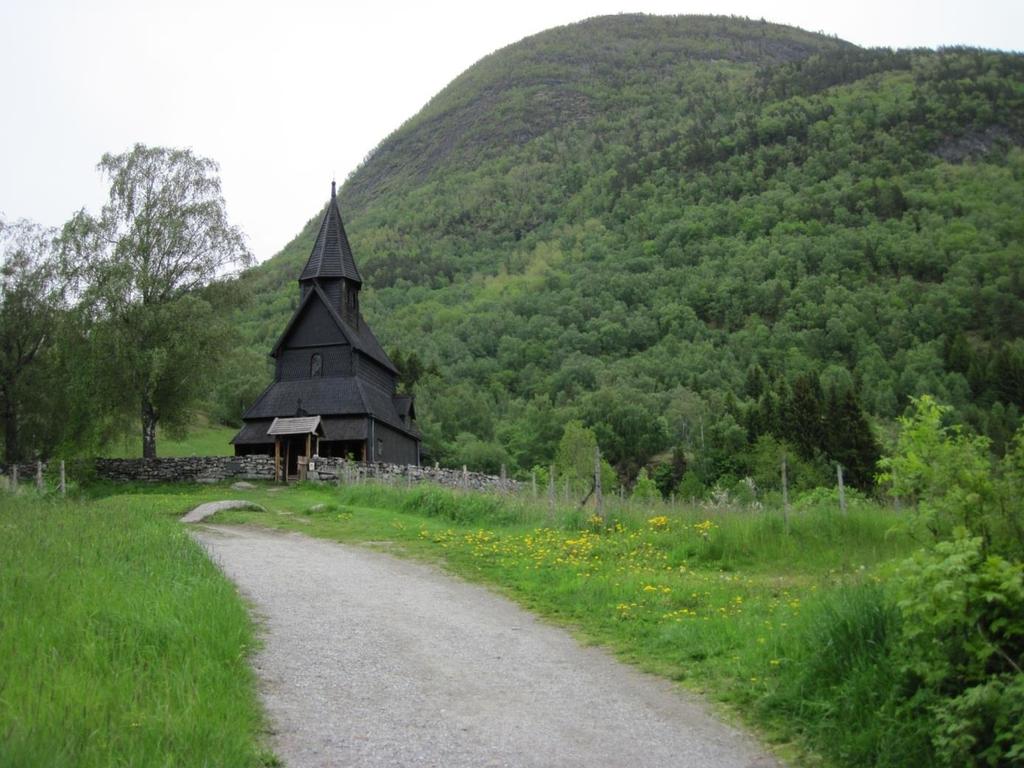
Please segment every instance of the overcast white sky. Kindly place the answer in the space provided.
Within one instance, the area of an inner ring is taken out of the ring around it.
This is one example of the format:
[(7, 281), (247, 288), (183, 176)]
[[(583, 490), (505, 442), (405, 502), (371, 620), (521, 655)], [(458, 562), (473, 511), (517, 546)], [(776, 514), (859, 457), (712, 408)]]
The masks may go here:
[(0, 212), (6, 220), (26, 218), (57, 227), (81, 206), (98, 212), (107, 190), (95, 167), (103, 152), (124, 152), (136, 142), (189, 148), (219, 162), (229, 217), (243, 228), (259, 261), (276, 253), (326, 201), (332, 176), (341, 182), (378, 143), (462, 71), (493, 50), (545, 29), (598, 15), (622, 12), (730, 14), (760, 18), (835, 35), (861, 45), (899, 47), (963, 44), (1024, 51), (1024, 2), (877, 1), (845, 2), (791, 0), (672, 2), (617, 0), (522, 0), (510, 3), (468, 2), (348, 2), (235, 0), (0, 0)]

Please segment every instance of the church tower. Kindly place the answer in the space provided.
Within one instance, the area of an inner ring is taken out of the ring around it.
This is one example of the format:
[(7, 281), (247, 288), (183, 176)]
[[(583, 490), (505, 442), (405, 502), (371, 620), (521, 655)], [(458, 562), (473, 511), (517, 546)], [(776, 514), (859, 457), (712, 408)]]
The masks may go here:
[(334, 308), (345, 321), (357, 329), (360, 321), (359, 308), (359, 292), (362, 286), (362, 280), (357, 269), (342, 221), (337, 202), (335, 182), (331, 183), (331, 198), (309, 258), (299, 278), (300, 300), (305, 298), (315, 285), (319, 286), (330, 300)]

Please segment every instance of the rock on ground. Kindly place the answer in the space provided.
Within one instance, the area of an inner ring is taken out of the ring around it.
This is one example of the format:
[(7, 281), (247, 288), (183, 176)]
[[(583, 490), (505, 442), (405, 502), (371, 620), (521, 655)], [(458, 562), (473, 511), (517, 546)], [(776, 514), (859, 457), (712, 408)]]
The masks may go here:
[(210, 502), (202, 504), (198, 506), (180, 518), (180, 522), (187, 523), (199, 522), (221, 510), (232, 509), (254, 509), (263, 511), (263, 507), (250, 501), (240, 500), (223, 500), (225, 501)]

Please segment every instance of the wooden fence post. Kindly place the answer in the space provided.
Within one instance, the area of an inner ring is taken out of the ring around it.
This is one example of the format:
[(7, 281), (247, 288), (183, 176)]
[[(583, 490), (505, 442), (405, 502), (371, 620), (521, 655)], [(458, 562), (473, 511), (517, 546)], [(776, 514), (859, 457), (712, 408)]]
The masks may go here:
[(62, 496), (66, 496), (66, 484), (65, 465), (65, 461), (61, 459), (60, 464), (60, 469), (59, 486), (60, 492)]
[(18, 467), (15, 463), (12, 467), (12, 481), (11, 485), (12, 487), (12, 491), (17, 492), (18, 488)]
[(467, 465), (464, 464), (462, 468), (462, 485), (464, 489), (468, 489), (469, 485), (469, 481), (468, 474)]
[(841, 513), (845, 515), (847, 511), (844, 486), (842, 466), (837, 461), (836, 466), (838, 486), (839, 504)]
[(555, 466), (550, 464), (549, 471), (548, 496), (549, 509), (553, 514), (556, 504), (556, 489)]
[(500, 483), (499, 490), (501, 493), (505, 493), (507, 488), (507, 469), (505, 463), (502, 463), (500, 467)]
[(36, 474), (36, 485), (37, 491), (43, 491), (43, 477), (42, 464), (41, 460), (37, 459)]
[(789, 534), (789, 506), (788, 491), (787, 468), (787, 462), (786, 453), (782, 453), (781, 474), (783, 504), (784, 530), (787, 535)]
[(605, 515), (601, 479), (601, 455), (599, 447), (595, 447), (595, 454), (594, 477), (594, 487), (596, 512), (604, 521)]
[(532, 469), (531, 474), (531, 484), (532, 498), (535, 499), (537, 498), (537, 486), (536, 471)]

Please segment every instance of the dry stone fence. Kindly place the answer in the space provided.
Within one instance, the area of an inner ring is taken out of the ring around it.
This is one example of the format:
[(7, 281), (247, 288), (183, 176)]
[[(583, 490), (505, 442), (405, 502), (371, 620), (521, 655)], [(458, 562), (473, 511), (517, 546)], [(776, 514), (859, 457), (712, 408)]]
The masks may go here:
[(411, 485), (426, 482), (453, 488), (482, 491), (500, 491), (511, 492), (521, 489), (518, 481), (498, 476), (447, 468), (379, 463), (363, 463), (334, 458), (314, 458), (307, 473), (307, 479), (331, 482), (339, 480), (343, 483), (371, 479), (395, 485)]
[[(87, 475), (110, 481), (162, 483), (185, 482), (212, 483), (235, 480), (275, 480), (273, 457), (259, 455), (222, 457), (173, 457), (149, 459), (109, 459), (79, 460), (68, 462), (68, 474), (72, 477)], [(314, 457), (306, 473), (307, 481), (353, 483), (371, 480), (397, 485), (412, 485), (426, 482), (453, 488), (481, 491), (515, 491), (520, 489), (520, 482), (508, 478), (456, 469), (380, 463), (364, 463), (335, 458)], [(18, 484), (34, 483), (38, 468), (36, 463), (17, 465)], [(0, 467), (0, 472), (10, 483), (14, 467)], [(43, 462), (42, 473), (48, 474), (49, 467)]]

